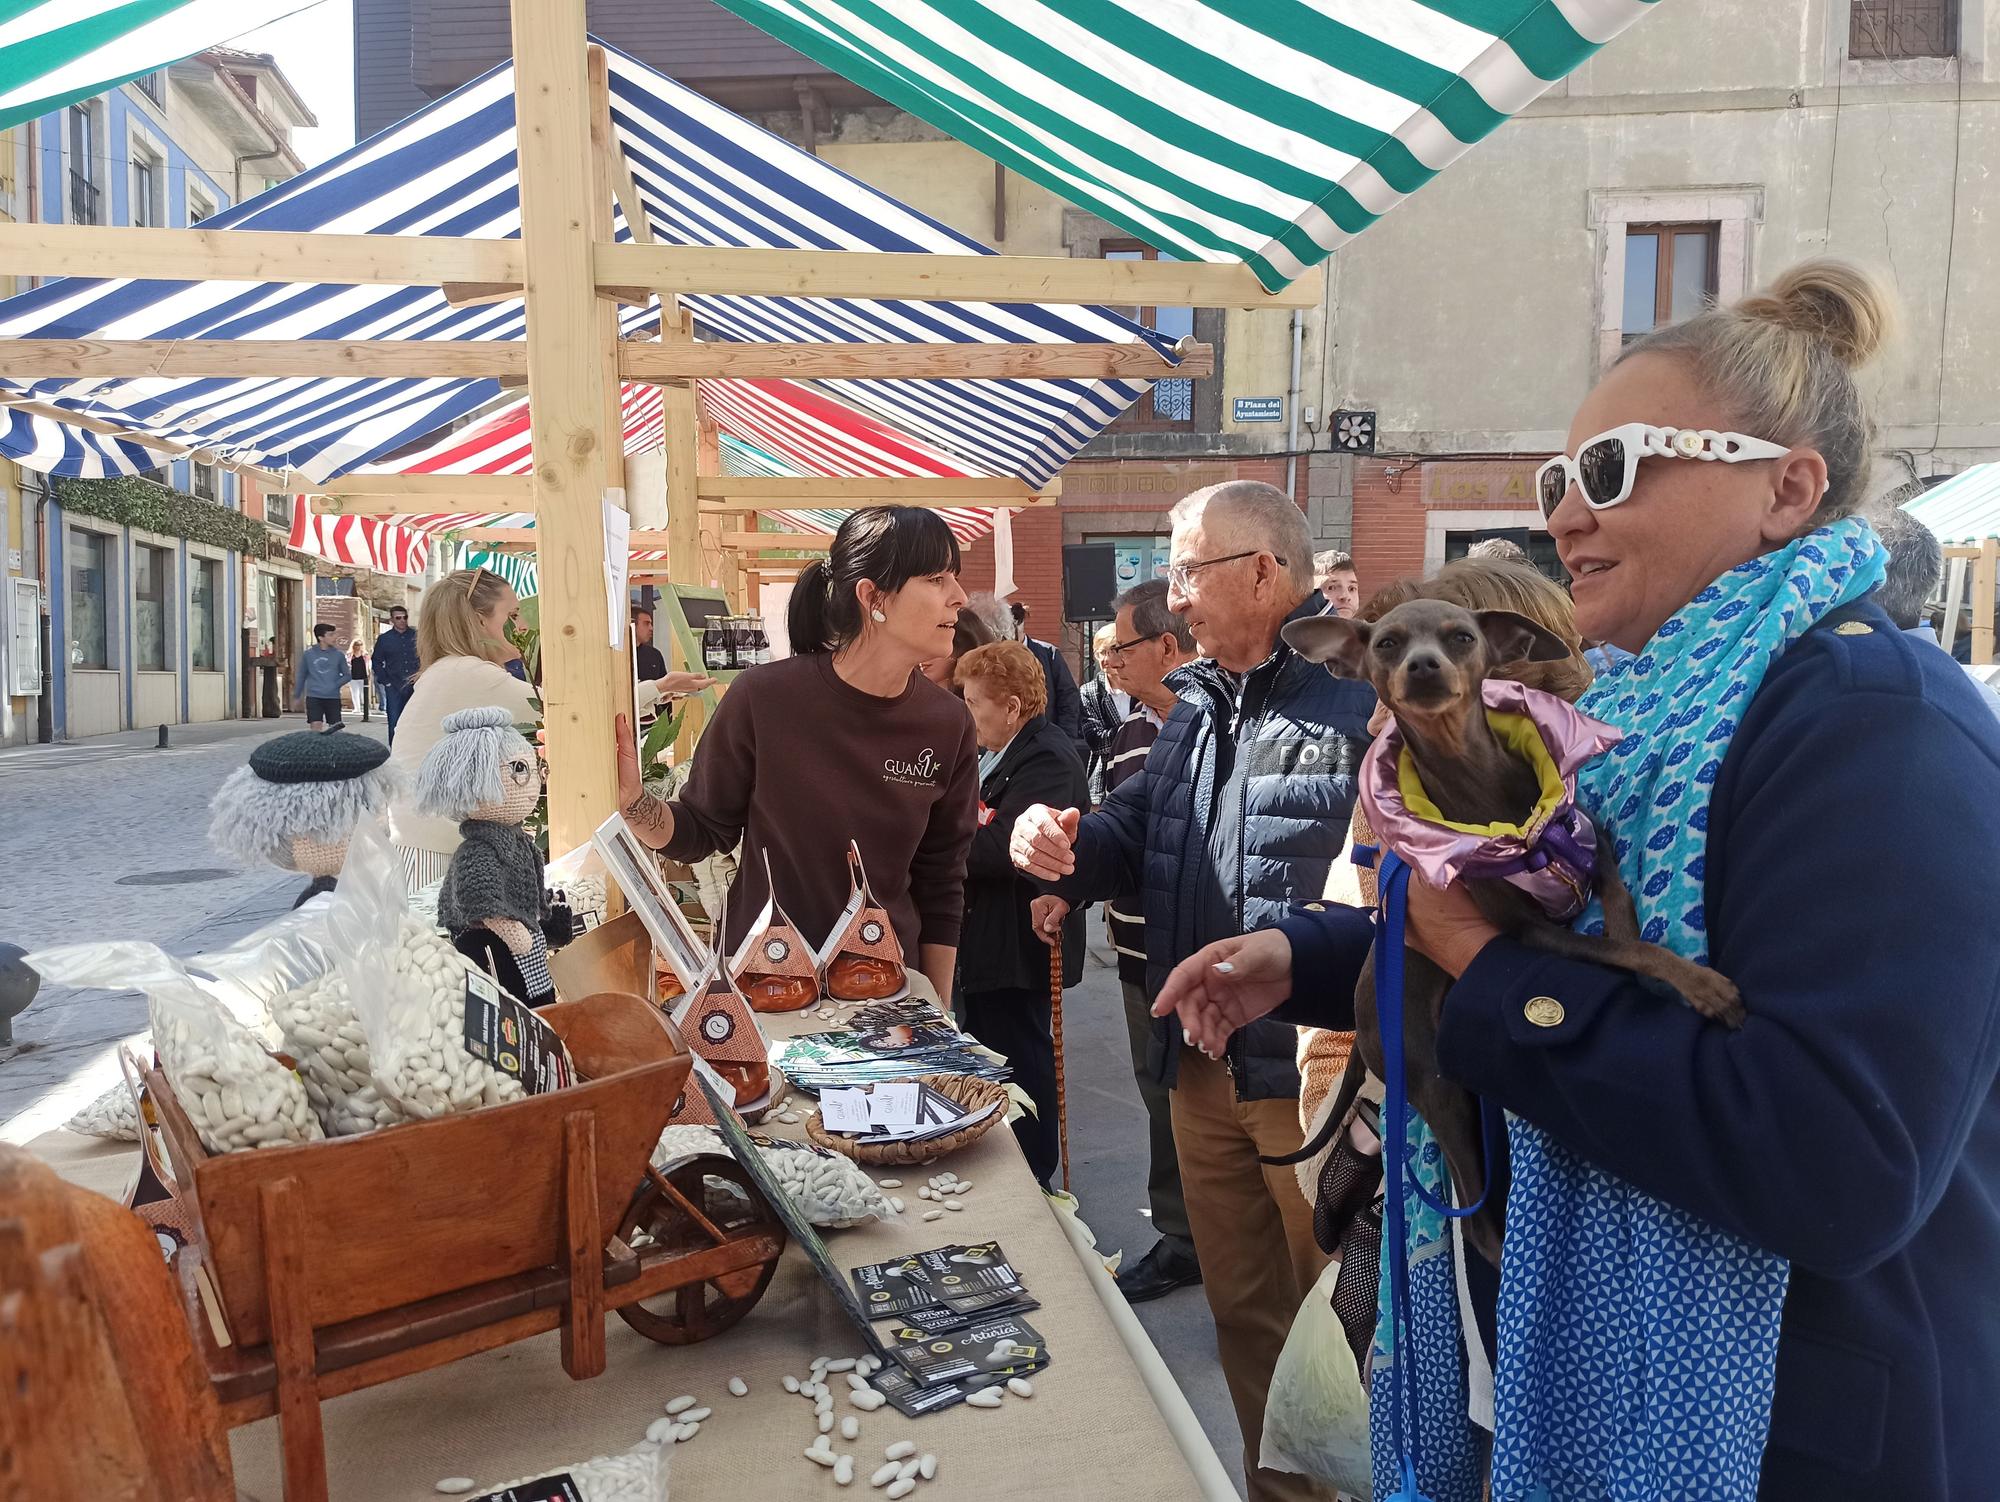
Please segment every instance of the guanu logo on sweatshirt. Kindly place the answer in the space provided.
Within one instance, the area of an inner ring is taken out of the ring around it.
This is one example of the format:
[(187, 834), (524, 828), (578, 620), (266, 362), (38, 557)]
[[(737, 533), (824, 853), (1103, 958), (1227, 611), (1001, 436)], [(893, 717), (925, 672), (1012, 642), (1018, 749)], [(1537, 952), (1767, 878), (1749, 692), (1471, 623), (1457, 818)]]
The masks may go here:
[(907, 760), (888, 758), (884, 761), (884, 778), (888, 781), (910, 785), (934, 787), (941, 782), (942, 766), (933, 749), (927, 747), (914, 758)]

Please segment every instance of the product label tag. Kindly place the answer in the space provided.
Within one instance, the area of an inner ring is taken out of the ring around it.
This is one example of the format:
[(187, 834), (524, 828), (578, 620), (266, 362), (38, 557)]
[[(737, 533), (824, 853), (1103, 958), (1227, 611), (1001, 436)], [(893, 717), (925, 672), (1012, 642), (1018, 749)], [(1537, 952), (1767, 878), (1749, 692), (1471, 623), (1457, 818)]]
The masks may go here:
[(892, 1327), (888, 1351), (912, 1376), (925, 1385), (970, 1378), (1012, 1375), (1047, 1364), (1047, 1351), (1041, 1336), (1025, 1321), (1014, 1316), (978, 1322), (962, 1330), (933, 1335), (911, 1327)]
[(510, 996), (484, 974), (467, 973), (464, 1015), (464, 1052), (519, 1081), (530, 1095), (567, 1087), (575, 1082), (575, 1070), (559, 1035), (530, 1008)]
[(470, 1498), (468, 1502), (584, 1502), (584, 1494), (571, 1475), (565, 1472), (553, 1474)]

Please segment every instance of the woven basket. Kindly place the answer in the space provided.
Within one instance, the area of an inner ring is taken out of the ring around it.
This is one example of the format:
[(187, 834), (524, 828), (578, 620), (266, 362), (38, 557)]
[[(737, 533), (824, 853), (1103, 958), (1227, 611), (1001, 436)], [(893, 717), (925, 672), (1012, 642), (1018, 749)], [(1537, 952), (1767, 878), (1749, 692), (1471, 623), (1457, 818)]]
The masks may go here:
[(808, 1139), (815, 1145), (845, 1155), (862, 1164), (889, 1166), (914, 1165), (934, 1160), (971, 1144), (996, 1124), (1007, 1120), (1008, 1093), (1003, 1085), (973, 1076), (956, 1074), (936, 1074), (917, 1078), (972, 1112), (992, 1103), (1001, 1107), (979, 1121), (950, 1134), (917, 1142), (895, 1142), (872, 1144), (825, 1130), (817, 1110), (807, 1116), (805, 1123)]

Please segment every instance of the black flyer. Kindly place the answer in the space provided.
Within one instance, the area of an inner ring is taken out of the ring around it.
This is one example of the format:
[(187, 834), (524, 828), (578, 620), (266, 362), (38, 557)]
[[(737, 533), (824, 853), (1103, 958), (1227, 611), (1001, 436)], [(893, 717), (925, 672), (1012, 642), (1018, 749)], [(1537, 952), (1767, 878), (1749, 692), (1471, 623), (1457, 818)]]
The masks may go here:
[(1026, 1321), (1012, 1315), (996, 1319), (977, 1321), (961, 1330), (933, 1335), (911, 1326), (892, 1327), (889, 1352), (913, 1376), (926, 1385), (979, 1376), (1012, 1375), (1047, 1362), (1047, 1352), (1041, 1336)]
[(929, 1287), (929, 1275), (918, 1255), (894, 1261), (855, 1267), (850, 1275), (869, 1318), (873, 1320), (905, 1317), (918, 1310), (938, 1307)]
[(949, 1246), (921, 1254), (920, 1260), (927, 1276), (928, 1289), (935, 1301), (955, 1313), (973, 1315), (1011, 1308), (1027, 1291), (996, 1241), (978, 1244)]

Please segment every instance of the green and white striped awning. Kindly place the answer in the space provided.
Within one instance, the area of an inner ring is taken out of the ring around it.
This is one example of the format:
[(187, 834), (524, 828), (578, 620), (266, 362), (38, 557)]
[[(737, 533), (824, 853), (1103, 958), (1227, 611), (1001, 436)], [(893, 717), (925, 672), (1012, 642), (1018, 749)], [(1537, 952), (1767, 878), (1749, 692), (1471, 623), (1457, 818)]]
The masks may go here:
[(721, 0), (728, 8), (844, 76), (1161, 249), (1202, 261), (1246, 261), (1269, 289), (1284, 286), (1362, 230), (1653, 7), (1654, 0)]
[(93, 96), (308, 7), (312, 0), (0, 0), (0, 130)]

